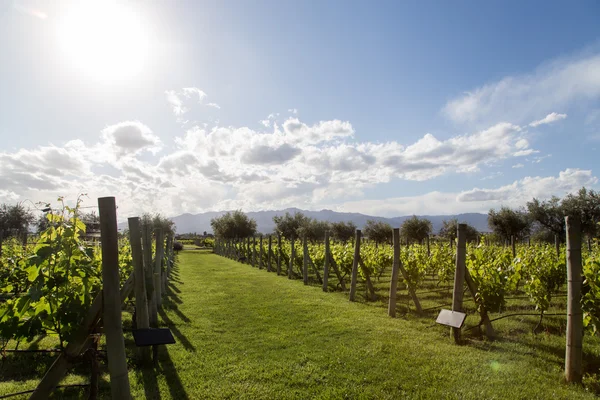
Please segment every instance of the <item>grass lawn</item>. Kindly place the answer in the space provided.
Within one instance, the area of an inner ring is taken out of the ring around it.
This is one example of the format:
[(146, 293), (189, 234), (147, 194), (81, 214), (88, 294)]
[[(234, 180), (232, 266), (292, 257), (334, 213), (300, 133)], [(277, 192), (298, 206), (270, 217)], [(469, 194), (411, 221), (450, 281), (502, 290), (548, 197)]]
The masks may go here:
[[(129, 369), (133, 398), (172, 399), (312, 399), (404, 399), (565, 399), (596, 398), (581, 387), (562, 383), (564, 356), (564, 335), (548, 331), (535, 335), (525, 328), (515, 335), (518, 324), (508, 319), (494, 324), (502, 339), (492, 342), (470, 339), (462, 346), (454, 345), (446, 328), (433, 325), (434, 313), (420, 318), (408, 313), (396, 319), (389, 318), (380, 303), (348, 302), (346, 293), (324, 293), (320, 288), (229, 260), (205, 251), (185, 250), (179, 254), (179, 263), (159, 315), (163, 323), (171, 328), (178, 343), (161, 349), (159, 368)], [(53, 358), (43, 354), (8, 356), (0, 369), (0, 395), (34, 387)], [(86, 382), (87, 366), (81, 366), (66, 378), (69, 383)], [(56, 393), (59, 398), (85, 398), (85, 389), (69, 389)], [(586, 336), (586, 353), (597, 351), (599, 342)], [(100, 384), (102, 397), (109, 397), (106, 371)], [(48, 337), (35, 345), (48, 349)], [(124, 326), (130, 323), (125, 316)]]

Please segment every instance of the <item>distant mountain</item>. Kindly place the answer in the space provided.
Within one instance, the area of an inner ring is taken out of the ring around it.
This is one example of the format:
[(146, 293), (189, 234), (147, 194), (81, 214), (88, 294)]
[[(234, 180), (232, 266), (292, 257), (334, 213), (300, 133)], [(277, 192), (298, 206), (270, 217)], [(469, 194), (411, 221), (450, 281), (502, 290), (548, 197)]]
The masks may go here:
[[(395, 227), (399, 227), (407, 219), (412, 216), (404, 216), (389, 218), (365, 215), (358, 213), (345, 213), (328, 210), (314, 211), (301, 210), (296, 208), (290, 208), (285, 210), (271, 211), (250, 212), (246, 213), (249, 217), (256, 220), (258, 231), (262, 233), (270, 233), (274, 231), (275, 225), (273, 222), (273, 217), (279, 215), (283, 215), (287, 212), (292, 214), (295, 212), (301, 212), (309, 217), (330, 222), (351, 221), (355, 223), (360, 230), (369, 219), (386, 222)], [(170, 218), (176, 225), (177, 233), (207, 232), (212, 233), (212, 229), (210, 225), (211, 219), (223, 215), (226, 211), (221, 212), (209, 212), (197, 214), (184, 214)], [(479, 213), (464, 213), (466, 214), (450, 215), (421, 216), (419, 217), (429, 219), (432, 223), (434, 233), (438, 232), (442, 226), (442, 221), (455, 218), (472, 226), (481, 232), (489, 231), (487, 223), (487, 215)]]

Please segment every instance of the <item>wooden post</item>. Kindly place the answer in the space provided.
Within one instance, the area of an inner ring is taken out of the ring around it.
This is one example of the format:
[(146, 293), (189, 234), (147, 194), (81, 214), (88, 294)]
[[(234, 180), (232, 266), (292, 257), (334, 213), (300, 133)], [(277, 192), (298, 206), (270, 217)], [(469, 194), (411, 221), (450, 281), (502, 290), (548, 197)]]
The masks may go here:
[[(458, 238), (456, 252), (455, 275), (453, 297), (452, 311), (456, 311), (463, 312), (463, 291), (465, 278), (466, 262), (466, 234), (467, 224), (458, 224), (457, 235)], [(461, 333), (460, 328), (452, 328), (452, 332), (456, 343), (460, 342)]]
[(288, 279), (292, 279), (293, 274), (293, 270), (295, 255), (295, 240), (294, 236), (292, 236), (291, 241), (291, 253), (289, 262), (288, 273)]
[(565, 217), (566, 227), (567, 249), (566, 253), (567, 263), (568, 298), (567, 299), (567, 332), (565, 366), (565, 376), (567, 382), (581, 382), (582, 378), (582, 357), (583, 353), (582, 349), (583, 335), (583, 315), (581, 305), (581, 287), (583, 282), (582, 271), (581, 240), (581, 225), (578, 219), (571, 217)]
[(151, 228), (147, 223), (143, 227), (142, 237), (143, 243), (143, 251), (144, 269), (146, 285), (146, 293), (148, 301), (149, 313), (149, 322), (151, 327), (158, 328), (158, 319), (157, 306), (154, 287), (154, 283), (152, 259), (152, 239)]
[(110, 376), (111, 398), (116, 399), (131, 399), (121, 315), (118, 236), (115, 197), (110, 197), (98, 198), (101, 235), (101, 240), (103, 291), (103, 317), (106, 340), (108, 364)]
[(281, 260), (282, 248), (281, 235), (282, 234), (278, 233), (278, 244), (277, 263), (277, 275), (280, 275), (281, 271)]
[(558, 257), (560, 257), (560, 243), (559, 236), (557, 235), (555, 235), (555, 245), (557, 256)]
[(429, 233), (426, 237), (426, 240), (427, 252), (429, 258), (431, 256), (430, 245), (430, 236)]
[(308, 285), (308, 253), (307, 240), (306, 235), (303, 235), (303, 279), (304, 285)]
[(247, 239), (246, 254), (246, 262), (251, 265), (252, 265), (251, 248), (251, 243), (250, 235)]
[(451, 237), (449, 241), (450, 250), (454, 249), (453, 248), (454, 238)]
[(361, 230), (357, 229), (355, 235), (355, 244), (353, 264), (351, 279), (351, 284), (349, 298), (350, 301), (355, 301), (356, 291), (356, 287), (358, 276), (358, 270), (360, 254)]
[[(149, 316), (147, 299), (146, 294), (146, 290), (143, 260), (143, 255), (141, 241), (141, 232), (140, 221), (138, 217), (128, 218), (129, 231), (132, 256), (132, 262), (134, 269), (135, 298), (136, 310), (136, 329), (145, 329), (149, 328)], [(147, 363), (150, 359), (150, 354), (147, 347), (139, 347), (139, 354), (143, 363)]]
[(258, 266), (257, 260), (256, 243), (256, 238), (257, 237), (253, 236), (252, 247), (252, 266), (254, 267)]
[(490, 339), (495, 339), (495, 332), (492, 325), (486, 309), (477, 295), (478, 288), (476, 284), (470, 275), (469, 271), (465, 267), (465, 280), (470, 291), (473, 299), (475, 303), (479, 305), (479, 310), (481, 319), (481, 323), (485, 325), (486, 332), (486, 336)]
[(263, 236), (261, 233), (259, 243), (259, 253), (258, 268), (261, 269), (262, 269), (263, 265)]
[[(393, 263), (389, 296), (388, 313), (390, 317), (396, 317), (396, 306), (397, 298), (396, 294), (398, 282), (399, 275), (400, 253), (400, 232), (399, 228), (393, 228)], [(426, 241), (429, 248), (429, 236)]]
[(271, 272), (271, 268), (272, 250), (272, 237), (270, 234), (268, 237), (268, 245), (267, 264), (267, 272)]
[(322, 290), (325, 292), (329, 291), (328, 290), (328, 286), (329, 264), (330, 250), (329, 235), (329, 231), (325, 231), (325, 245), (324, 266), (324, 273)]
[(515, 236), (513, 235), (511, 235), (511, 245), (513, 257), (513, 259), (516, 258), (516, 243)]
[[(590, 253), (592, 250), (592, 242), (591, 235), (588, 235), (587, 238), (587, 248)], [(1, 242), (0, 244), (0, 256), (1, 254)], [(1, 241), (1, 236), (0, 238), (0, 243)]]
[(157, 307), (160, 307), (162, 304), (162, 299), (161, 280), (162, 266), (164, 246), (164, 238), (163, 231), (160, 227), (155, 230), (156, 240), (156, 249), (154, 271), (153, 278), (154, 276), (154, 289)]

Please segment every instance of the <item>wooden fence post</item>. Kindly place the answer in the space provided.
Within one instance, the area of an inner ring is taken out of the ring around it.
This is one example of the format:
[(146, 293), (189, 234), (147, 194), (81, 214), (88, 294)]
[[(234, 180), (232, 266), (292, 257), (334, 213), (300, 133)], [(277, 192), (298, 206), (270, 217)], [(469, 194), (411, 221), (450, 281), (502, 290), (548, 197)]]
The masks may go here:
[(355, 301), (357, 280), (358, 278), (358, 270), (360, 254), (361, 234), (361, 230), (357, 229), (355, 235), (355, 244), (353, 264), (351, 279), (351, 284), (349, 298), (350, 301)]
[(272, 252), (272, 237), (270, 234), (268, 237), (268, 245), (267, 264), (267, 272), (271, 272), (271, 268)]
[[(393, 228), (393, 263), (389, 296), (388, 313), (390, 317), (396, 317), (396, 306), (397, 298), (396, 294), (398, 282), (399, 274), (400, 252), (400, 228)], [(429, 238), (427, 238), (427, 243), (429, 246)]]
[(259, 243), (259, 253), (258, 268), (261, 269), (262, 269), (263, 265), (263, 236), (261, 233)]
[[(456, 311), (463, 312), (463, 291), (465, 278), (466, 262), (466, 234), (467, 224), (459, 224), (457, 230), (457, 238), (458, 238), (456, 251), (455, 274), (453, 297), (452, 311)], [(452, 332), (456, 343), (460, 342), (461, 333), (460, 328), (452, 328)]]
[(152, 237), (151, 228), (148, 224), (144, 224), (142, 233), (143, 249), (144, 270), (146, 286), (146, 292), (149, 310), (149, 318), (150, 326), (156, 328), (158, 327), (158, 316), (154, 285), (154, 268), (152, 264)]
[(288, 279), (292, 279), (293, 270), (295, 255), (295, 240), (294, 236), (292, 236), (291, 241), (291, 253), (289, 265), (288, 270)]
[(429, 233), (426, 237), (426, 240), (427, 252), (429, 258), (431, 256), (430, 245), (430, 236)]
[(282, 234), (278, 233), (278, 245), (277, 264), (277, 275), (280, 275), (281, 271), (281, 256), (282, 250), (281, 235)]
[(257, 267), (258, 265), (257, 260), (256, 241), (256, 236), (253, 236), (252, 247), (252, 265), (253, 267)]
[(154, 276), (154, 288), (156, 299), (157, 308), (162, 305), (162, 287), (161, 282), (162, 266), (164, 246), (164, 234), (162, 228), (158, 228), (155, 230), (156, 238), (156, 249), (154, 271), (153, 278)]
[(511, 235), (511, 244), (513, 259), (516, 258), (516, 240), (514, 235)]
[(106, 340), (108, 364), (110, 376), (111, 398), (116, 399), (131, 399), (121, 315), (118, 236), (115, 197), (105, 197), (98, 200), (101, 235), (101, 240), (103, 291), (103, 317)]
[(324, 273), (322, 290), (325, 292), (329, 291), (328, 290), (328, 284), (329, 266), (330, 248), (329, 235), (329, 231), (325, 231), (325, 245), (324, 266)]
[[(141, 232), (140, 221), (138, 217), (128, 218), (129, 231), (132, 255), (132, 262), (134, 269), (135, 299), (136, 309), (136, 329), (145, 329), (149, 328), (149, 314), (146, 293), (142, 246), (141, 241)], [(139, 347), (139, 353), (142, 363), (147, 363), (150, 359), (150, 353), (148, 347)]]
[(303, 235), (303, 281), (304, 285), (308, 285), (308, 254), (307, 239), (306, 235)]
[(583, 334), (583, 315), (581, 305), (581, 287), (583, 282), (582, 273), (581, 238), (581, 225), (578, 219), (571, 217), (565, 217), (566, 228), (567, 248), (566, 254), (567, 262), (568, 299), (567, 297), (567, 331), (566, 346), (565, 369), (566, 382), (581, 382), (582, 378), (582, 358), (583, 354), (582, 350)]

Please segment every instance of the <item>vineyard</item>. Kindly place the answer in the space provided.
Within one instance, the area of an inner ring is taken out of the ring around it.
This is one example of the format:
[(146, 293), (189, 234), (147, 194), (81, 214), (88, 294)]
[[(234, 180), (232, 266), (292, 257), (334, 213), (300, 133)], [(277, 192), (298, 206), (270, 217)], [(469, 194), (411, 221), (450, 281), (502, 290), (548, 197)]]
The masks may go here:
[[(142, 221), (138, 218), (130, 218), (128, 235), (117, 232), (114, 198), (99, 199), (102, 237), (89, 241), (86, 235), (86, 226), (80, 218), (81, 198), (73, 208), (62, 203), (60, 208), (47, 213), (48, 227), (37, 236), (29, 239), (27, 243), (13, 238), (2, 243), (0, 249), (0, 353), (5, 361), (8, 354), (39, 352), (58, 354), (58, 358), (46, 372), (37, 388), (19, 394), (33, 393), (31, 398), (47, 398), (71, 366), (91, 362), (93, 372), (89, 384), (73, 385), (77, 387), (89, 387), (90, 398), (95, 397), (98, 390), (97, 364), (102, 354), (107, 353), (111, 378), (127, 370), (124, 345), (124, 334), (121, 315), (123, 311), (133, 315), (134, 328), (146, 329), (157, 324), (157, 308), (161, 303), (161, 290), (165, 290), (173, 263), (172, 234), (155, 225), (153, 230), (151, 221)], [(53, 343), (53, 348), (41, 350), (20, 350), (19, 345), (30, 343), (35, 340)], [(140, 362), (148, 361), (148, 351), (139, 350)], [(122, 390), (127, 383), (118, 384), (118, 379), (113, 379), (114, 387)], [(123, 398), (127, 397), (128, 388)]]
[[(216, 241), (216, 253), (283, 275), (291, 279), (302, 279), (305, 284), (321, 284), (324, 291), (349, 291), (350, 301), (362, 300), (367, 303), (388, 307), (390, 316), (397, 315), (433, 318), (443, 308), (452, 308), (458, 242), (438, 242), (398, 246), (398, 262), (402, 273), (399, 277), (400, 288), (396, 292), (393, 274), (394, 246), (365, 242), (358, 231), (356, 238), (345, 243), (331, 241), (327, 238), (322, 242), (310, 242), (306, 240), (286, 240), (279, 236), (274, 236)], [(462, 332), (471, 336), (485, 335), (492, 339), (502, 335), (513, 336), (514, 331), (496, 332), (491, 325), (496, 320), (511, 318), (529, 322), (529, 333), (534, 335), (543, 332), (560, 335), (566, 332), (567, 284), (566, 245), (557, 246), (546, 244), (518, 244), (513, 240), (512, 246), (489, 245), (484, 239), (478, 243), (467, 243), (464, 261), (467, 279), (460, 295), (465, 295), (463, 310), (468, 314), (467, 325)], [(581, 306), (586, 334), (593, 338), (596, 346), (600, 321), (600, 251), (598, 243), (589, 243), (582, 251), (583, 286), (581, 296)], [(518, 332), (527, 333), (519, 328)]]

